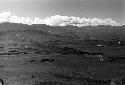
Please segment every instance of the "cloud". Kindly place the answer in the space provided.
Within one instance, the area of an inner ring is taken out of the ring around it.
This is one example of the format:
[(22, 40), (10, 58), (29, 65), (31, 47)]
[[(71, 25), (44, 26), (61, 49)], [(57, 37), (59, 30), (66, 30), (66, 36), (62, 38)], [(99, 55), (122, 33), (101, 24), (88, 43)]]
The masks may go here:
[(103, 19), (93, 18), (94, 19), (87, 18), (87, 19), (83, 17), (84, 18), (76, 17), (70, 16), (72, 17), (64, 16), (56, 15), (54, 16), (48, 17), (42, 20), (42, 23), (52, 26), (62, 26), (71, 25), (80, 27), (84, 26), (93, 25), (91, 26), (104, 25), (110, 25), (115, 26), (113, 25), (118, 25), (116, 22), (111, 19), (107, 19), (101, 20)]
[(5, 22), (9, 21), (9, 20), (11, 13), (9, 12), (3, 12), (5, 13), (0, 13), (0, 24), (1, 22)]
[(20, 17), (12, 15), (10, 12), (3, 12), (5, 13), (0, 13), (0, 23), (4, 22), (19, 23), (31, 25), (32, 24), (44, 24), (52, 26), (64, 26), (71, 25), (80, 27), (85, 26), (92, 25), (90, 26), (104, 25), (108, 25), (115, 26), (119, 24), (117, 23), (111, 19), (106, 19), (102, 20), (104, 19), (92, 18), (94, 19), (87, 18), (87, 19), (83, 17), (83, 18), (71, 16), (72, 17), (57, 15), (53, 16), (42, 19), (38, 18), (40, 17), (36, 17), (33, 19), (28, 18), (30, 17)]

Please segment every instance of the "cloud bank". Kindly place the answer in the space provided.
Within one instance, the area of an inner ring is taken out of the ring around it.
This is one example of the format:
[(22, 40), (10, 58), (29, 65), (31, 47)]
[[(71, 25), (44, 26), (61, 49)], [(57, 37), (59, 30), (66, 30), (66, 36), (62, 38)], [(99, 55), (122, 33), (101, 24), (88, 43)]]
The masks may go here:
[(42, 19), (38, 18), (40, 17), (36, 17), (33, 19), (28, 18), (30, 17), (20, 17), (12, 15), (10, 12), (3, 12), (5, 13), (0, 13), (0, 23), (5, 22), (16, 23), (29, 24), (27, 25), (36, 24), (44, 24), (52, 26), (64, 26), (71, 25), (80, 27), (85, 26), (89, 26), (89, 25), (93, 26), (102, 25), (106, 25), (117, 26), (118, 24), (118, 23), (109, 18), (110, 19), (103, 19), (105, 20), (96, 18), (91, 19), (89, 18), (84, 18), (83, 16), (83, 18), (71, 16), (71, 17), (66, 16), (56, 15)]

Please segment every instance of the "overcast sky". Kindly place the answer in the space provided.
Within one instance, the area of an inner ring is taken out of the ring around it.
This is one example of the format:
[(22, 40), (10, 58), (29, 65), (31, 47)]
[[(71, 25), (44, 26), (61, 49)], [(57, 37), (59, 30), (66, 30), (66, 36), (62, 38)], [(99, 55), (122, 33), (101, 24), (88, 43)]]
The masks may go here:
[(73, 16), (89, 18), (94, 18), (96, 17), (102, 19), (108, 18), (112, 18), (115, 21), (122, 24), (125, 22), (124, 19), (125, 11), (125, 6), (124, 0), (0, 0), (0, 12), (10, 12), (14, 15), (21, 17), (21, 16), (28, 17), (38, 17), (42, 18), (49, 17), (55, 15), (69, 16)]

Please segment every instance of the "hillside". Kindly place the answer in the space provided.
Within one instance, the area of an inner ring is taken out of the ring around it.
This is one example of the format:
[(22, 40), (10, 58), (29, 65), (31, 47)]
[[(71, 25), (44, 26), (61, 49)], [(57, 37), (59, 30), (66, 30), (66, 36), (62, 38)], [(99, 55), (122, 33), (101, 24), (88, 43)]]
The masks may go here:
[(125, 37), (124, 39), (125, 33), (124, 26), (110, 27), (112, 26), (93, 26), (79, 27), (81, 28), (71, 26), (59, 27), (54, 27), (43, 25), (28, 25), (8, 23), (1, 23), (0, 26), (0, 67), (1, 69), (0, 74), (1, 79), (3, 79), (5, 83), (5, 85), (108, 85), (115, 80), (121, 85), (125, 85), (125, 76), (124, 78), (125, 72), (125, 51)]
[(67, 37), (76, 38), (80, 38), (93, 37), (101, 39), (117, 38), (124, 39), (125, 41), (124, 35), (125, 37), (124, 31), (125, 33), (125, 26), (102, 26), (104, 25), (100, 26), (102, 25), (98, 26), (86, 26), (82, 27), (70, 26), (65, 26), (61, 27), (57, 26), (53, 27), (55, 26), (51, 26), (39, 24), (35, 25), (36, 24), (30, 25), (19, 24), (13, 23), (1, 23), (0, 25), (0, 29), (1, 31), (14, 30), (27, 30), (25, 29), (39, 30), (49, 33), (56, 35), (59, 35)]

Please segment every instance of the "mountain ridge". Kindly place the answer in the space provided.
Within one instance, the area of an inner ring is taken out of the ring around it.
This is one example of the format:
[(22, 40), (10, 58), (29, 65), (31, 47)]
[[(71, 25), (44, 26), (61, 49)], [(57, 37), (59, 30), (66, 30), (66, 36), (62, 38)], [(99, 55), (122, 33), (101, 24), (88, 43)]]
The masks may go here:
[(71, 25), (67, 26), (50, 26), (43, 24), (38, 24), (28, 25), (24, 24), (10, 23), (1, 23), (0, 26), (0, 31), (7, 31), (16, 30), (14, 31), (19, 30), (30, 30), (28, 31), (33, 30), (42, 31), (49, 34), (61, 36), (65, 37), (74, 38), (76, 39), (83, 38), (83, 39), (87, 37), (94, 37), (99, 39), (116, 38), (125, 39), (124, 36), (125, 36), (124, 31), (125, 33), (125, 28), (124, 30), (125, 26), (124, 25), (122, 26), (111, 26), (107, 25), (107, 26), (102, 25), (98, 26), (86, 26), (82, 27), (70, 26)]

